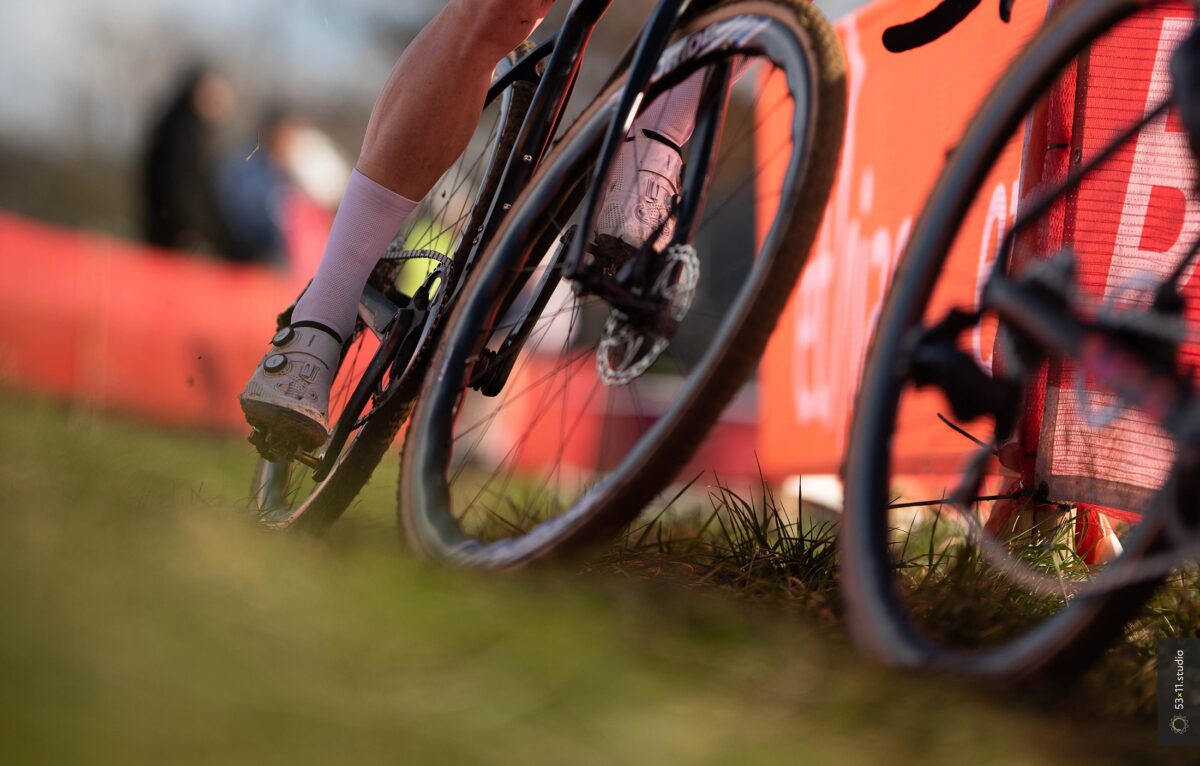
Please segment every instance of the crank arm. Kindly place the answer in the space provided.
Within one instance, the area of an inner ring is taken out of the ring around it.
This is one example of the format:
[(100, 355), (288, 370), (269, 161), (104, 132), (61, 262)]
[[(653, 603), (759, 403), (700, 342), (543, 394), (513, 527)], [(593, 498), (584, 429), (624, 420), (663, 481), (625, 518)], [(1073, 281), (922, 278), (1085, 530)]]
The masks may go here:
[(346, 405), (317, 468), (314, 472), (313, 479), (318, 482), (324, 481), (331, 473), (350, 437), (359, 425), (359, 417), (375, 395), (384, 376), (391, 367), (405, 340), (411, 332), (416, 319), (416, 312), (412, 307), (398, 310), (389, 326), (387, 332), (382, 338), (383, 342), (364, 373)]
[(392, 324), (399, 315), (403, 307), (398, 306), (376, 289), (368, 285), (364, 290), (359, 306), (359, 316), (368, 329), (380, 340), (387, 334)]

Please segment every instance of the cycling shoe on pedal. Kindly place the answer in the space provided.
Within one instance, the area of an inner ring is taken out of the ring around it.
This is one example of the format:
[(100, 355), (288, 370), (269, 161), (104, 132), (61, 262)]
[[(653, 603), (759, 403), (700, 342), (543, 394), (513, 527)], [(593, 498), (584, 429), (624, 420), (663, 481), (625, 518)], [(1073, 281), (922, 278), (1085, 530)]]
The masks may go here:
[(328, 405), (331, 386), (340, 360), (343, 343), (332, 331), (316, 325), (298, 324), (280, 330), (272, 340), (272, 349), (266, 354), (240, 396), (239, 401), (248, 422), (256, 429), (269, 435), (270, 441), (292, 443), (301, 451), (313, 450), (328, 439)]
[(622, 241), (636, 250), (655, 238), (655, 246), (662, 251), (669, 245), (674, 232), (675, 200), (679, 192), (683, 163), (680, 149), (664, 137), (650, 131), (640, 131), (635, 137), (627, 141), (617, 155), (604, 202), (601, 207), (597, 230), (598, 239), (608, 237)]

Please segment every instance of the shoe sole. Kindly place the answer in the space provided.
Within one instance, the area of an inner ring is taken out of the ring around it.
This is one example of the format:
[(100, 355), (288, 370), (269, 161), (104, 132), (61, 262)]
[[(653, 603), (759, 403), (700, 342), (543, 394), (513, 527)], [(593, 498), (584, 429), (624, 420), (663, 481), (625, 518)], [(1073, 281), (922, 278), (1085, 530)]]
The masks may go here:
[(250, 425), (269, 434), (272, 441), (294, 442), (301, 451), (311, 451), (323, 445), (328, 439), (329, 435), (324, 426), (313, 419), (283, 407), (264, 402), (244, 399), (241, 403), (242, 410)]

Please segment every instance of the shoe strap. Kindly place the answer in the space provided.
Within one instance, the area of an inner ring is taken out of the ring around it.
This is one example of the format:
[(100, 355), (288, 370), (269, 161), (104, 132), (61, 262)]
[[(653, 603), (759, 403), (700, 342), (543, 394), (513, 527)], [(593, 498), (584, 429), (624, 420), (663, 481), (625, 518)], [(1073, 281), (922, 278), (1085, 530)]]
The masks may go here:
[(648, 129), (642, 129), (642, 133), (644, 137), (662, 144), (674, 150), (677, 155), (682, 155), (683, 147), (670, 139), (666, 136), (656, 131)]
[(292, 329), (305, 328), (314, 329), (322, 332), (330, 336), (340, 345), (345, 345), (345, 340), (341, 338), (340, 334), (328, 326), (318, 322), (304, 320), (306, 321), (295, 322), (290, 325)]

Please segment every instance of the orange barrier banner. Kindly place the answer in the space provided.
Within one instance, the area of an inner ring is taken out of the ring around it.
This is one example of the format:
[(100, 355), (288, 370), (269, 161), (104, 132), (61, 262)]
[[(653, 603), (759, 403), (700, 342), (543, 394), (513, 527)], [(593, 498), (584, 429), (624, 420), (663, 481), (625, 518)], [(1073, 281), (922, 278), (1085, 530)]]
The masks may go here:
[[(1062, 218), (1065, 241), (1070, 243), (1079, 264), (1080, 288), (1100, 303), (1115, 306), (1149, 305), (1152, 287), (1166, 279), (1200, 235), (1200, 206), (1195, 202), (1196, 173), (1184, 130), (1174, 109), (1152, 121), (1133, 141), (1127, 142), (1068, 198)], [(1028, 434), (1027, 441), (1036, 451), (1036, 481), (1057, 497), (1071, 497), (1100, 507), (1142, 511), (1165, 479), (1175, 454), (1171, 438), (1142, 411), (1120, 408), (1114, 394), (1093, 389), (1076, 366), (1064, 363), (1050, 368), (1045, 397), (1035, 403), (1037, 432)], [(1064, 145), (1071, 156), (1092, 158), (1130, 126), (1154, 112), (1170, 92), (1170, 56), (1194, 27), (1192, 4), (1183, 1), (1158, 5), (1131, 18), (1094, 46), (1087, 60), (1087, 69), (1065, 115)], [(1181, 286), (1194, 323), (1200, 286), (1192, 268)], [(1194, 339), (1184, 347), (1184, 361), (1195, 369), (1200, 361), (1200, 348)]]
[[(1017, 3), (1012, 24), (1001, 23), (993, 8), (975, 13), (950, 35), (924, 48), (902, 54), (889, 54), (880, 43), (883, 29), (927, 13), (931, 4), (925, 0), (884, 0), (840, 21), (838, 29), (848, 63), (849, 98), (848, 126), (839, 175), (817, 245), (763, 361), (760, 386), (760, 455), (767, 475), (837, 473), (844, 453), (849, 421), (867, 346), (884, 296), (915, 219), (966, 124), (1013, 56), (1045, 20), (1047, 2), (1030, 0)], [(1015, 210), (1021, 167), (1021, 147), (1018, 143), (1003, 159), (994, 178), (992, 204), (970, 220), (959, 247), (973, 248), (974, 257), (958, 260), (971, 265), (952, 279), (963, 295), (940, 298), (970, 305), (997, 236)], [(930, 472), (960, 465), (961, 445), (946, 438), (933, 417), (929, 433), (899, 447), (897, 459), (914, 461)], [(975, 337), (976, 351), (983, 360), (990, 358), (990, 339)]]
[[(268, 345), (277, 314), (294, 300), (304, 281), (258, 267), (234, 266), (85, 233), (67, 231), (0, 213), (0, 272), (9, 276), (0, 282), (0, 384), (47, 394), (88, 407), (129, 414), (167, 425), (239, 431), (247, 430), (236, 397)], [(518, 441), (514, 464), (533, 466), (556, 462), (589, 470), (612, 463), (646, 427), (637, 418), (652, 417), (677, 393), (674, 379), (648, 375), (638, 389), (648, 410), (605, 416), (602, 410), (580, 420), (567, 442), (549, 425), (538, 431), (545, 412), (522, 410), (520, 398), (502, 412), (482, 449), (509, 449)], [(687, 471), (715, 470), (722, 476), (757, 476), (754, 394), (748, 389), (729, 409)], [(292, 274), (311, 274), (324, 242), (327, 220), (301, 208), (299, 224), (291, 229), (292, 257), (310, 261), (293, 265)], [(517, 371), (515, 390), (524, 390), (545, 378), (544, 360), (536, 359)], [(580, 393), (571, 387), (557, 406), (578, 406)], [(354, 358), (365, 365), (367, 356)]]
[(52, 394), (88, 406), (133, 414), (167, 424), (212, 428), (236, 427), (243, 421), (235, 397), (266, 348), (276, 314), (290, 303), (300, 288), (290, 279), (262, 268), (232, 266), (83, 233), (71, 232), (5, 215), (0, 217), (0, 323), (0, 379), (5, 385)]

